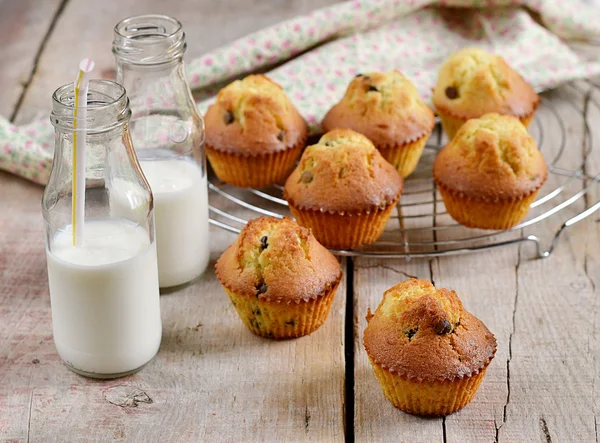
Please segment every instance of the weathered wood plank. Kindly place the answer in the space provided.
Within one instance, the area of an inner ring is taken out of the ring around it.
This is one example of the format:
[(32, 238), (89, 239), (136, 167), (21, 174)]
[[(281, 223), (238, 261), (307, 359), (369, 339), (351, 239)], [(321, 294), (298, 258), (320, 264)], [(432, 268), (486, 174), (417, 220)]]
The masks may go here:
[[(238, 318), (210, 268), (201, 280), (182, 290), (162, 296), (163, 342), (158, 357), (139, 373), (117, 381), (103, 382), (85, 379), (68, 371), (59, 360), (52, 341), (49, 298), (47, 291), (42, 221), (39, 206), (42, 189), (8, 174), (0, 174), (2, 210), (0, 216), (0, 316), (0, 440), (21, 441), (75, 441), (84, 435), (91, 441), (121, 440), (130, 441), (258, 441), (273, 440), (306, 441), (335, 441), (343, 438), (343, 410), (345, 285), (341, 284), (328, 321), (311, 336), (292, 341), (273, 342), (253, 336)], [(212, 3), (179, 0), (166, 6), (161, 2), (107, 5), (99, 10), (91, 1), (70, 2), (39, 59), (39, 68), (16, 119), (23, 123), (39, 112), (49, 110), (49, 96), (54, 88), (71, 80), (71, 69), (82, 56), (91, 55), (98, 61), (98, 73), (109, 77), (114, 63), (110, 49), (113, 25), (124, 16), (156, 10), (181, 17), (187, 32), (191, 57), (246, 33), (325, 4), (331, 1), (281, 2), (269, 5), (236, 1)], [(211, 236), (213, 261), (235, 236), (214, 228)], [(85, 17), (86, 29), (77, 29), (70, 25)], [(92, 9), (98, 12), (95, 20), (87, 20)], [(143, 401), (137, 402), (128, 399), (128, 395)]]
[[(510, 340), (513, 330), (512, 318), (516, 308), (517, 286), (516, 270), (521, 259), (518, 246), (506, 246), (470, 254), (436, 259), (432, 268), (432, 279), (437, 287), (443, 287), (456, 290), (466, 309), (482, 320), (495, 335), (498, 346), (496, 356), (488, 368), (485, 378), (472, 402), (462, 410), (443, 419), (442, 425), (446, 442), (459, 442), (496, 441), (498, 430), (504, 423), (504, 409), (509, 393), (508, 367), (507, 362), (510, 357)], [(439, 230), (436, 235), (437, 240), (444, 241), (459, 238), (471, 238), (488, 234), (487, 230), (461, 229)], [(473, 246), (481, 244), (489, 244), (521, 236), (523, 232), (519, 231), (512, 235), (504, 235), (500, 238), (495, 238), (461, 242), (463, 246)], [(449, 215), (445, 214), (438, 217), (438, 225), (443, 226), (452, 223)], [(439, 194), (435, 197), (438, 202), (438, 213), (446, 212)]]
[[(595, 441), (593, 393), (594, 359), (589, 347), (596, 313), (591, 308), (594, 304), (594, 289), (585, 271), (586, 224), (579, 224), (564, 232), (559, 245), (547, 260), (526, 260), (527, 248), (521, 247), (521, 260), (517, 268), (517, 291), (508, 365), (510, 389), (506, 407), (505, 423), (499, 428), (499, 441)], [(583, 118), (573, 108), (583, 109), (583, 96), (566, 87), (548, 96), (565, 123), (569, 142), (561, 164), (564, 168), (577, 168), (583, 160)], [(583, 207), (583, 200), (564, 210), (558, 215), (535, 226), (535, 233), (548, 243), (564, 219), (577, 214)], [(558, 137), (553, 137), (550, 129), (546, 136), (553, 141), (550, 152), (545, 152), (546, 158), (558, 149)], [(565, 179), (551, 174), (546, 187), (550, 190)], [(549, 124), (550, 116), (542, 114), (542, 118)], [(575, 188), (581, 189), (581, 183), (576, 183)]]
[[(39, 212), (40, 188), (2, 173), (3, 194), (8, 210), (0, 215), (1, 232), (0, 271), (3, 276), (0, 292), (2, 351), (0, 357), (0, 437), (6, 439), (40, 441), (74, 441), (85, 432), (93, 442), (112, 438), (133, 441), (162, 441), (266, 441), (273, 439), (284, 441), (331, 441), (343, 438), (343, 416), (345, 283), (341, 285), (327, 322), (311, 336), (291, 341), (275, 342), (254, 336), (242, 324), (217, 280), (211, 267), (200, 281), (182, 290), (162, 296), (163, 342), (158, 356), (138, 374), (116, 381), (102, 382), (85, 379), (70, 372), (60, 362), (53, 345), (43, 243), (43, 225)], [(135, 408), (121, 405), (125, 389), (139, 389), (149, 396), (153, 403), (140, 402)], [(212, 236), (213, 261), (233, 239), (233, 235), (213, 228)], [(21, 215), (14, 217), (17, 206)]]
[(507, 384), (507, 361), (509, 353), (509, 338), (512, 331), (512, 317), (516, 293), (516, 278), (515, 269), (518, 262), (518, 246), (499, 249), (462, 256), (436, 259), (432, 268), (433, 280), (437, 287), (444, 287), (456, 290), (466, 309), (482, 320), (495, 335), (498, 345), (496, 356), (487, 370), (485, 378), (472, 402), (462, 410), (445, 418), (443, 424), (448, 442), (463, 442), (494, 441), (496, 434), (496, 427), (501, 425), (503, 418), (503, 410), (508, 391)]
[[(359, 330), (357, 335), (356, 382), (356, 434), (358, 440), (371, 441), (409, 441), (413, 442), (454, 441), (493, 441), (496, 432), (495, 421), (501, 421), (504, 402), (506, 398), (506, 363), (507, 347), (510, 325), (503, 325), (501, 311), (511, 314), (516, 290), (514, 266), (517, 260), (517, 249), (513, 247), (503, 250), (427, 260), (419, 259), (409, 262), (385, 260), (363, 263), (363, 259), (355, 259), (355, 294), (360, 290), (360, 296), (355, 296), (355, 308), (358, 312)], [(362, 334), (366, 325), (364, 318), (366, 307), (375, 308), (381, 300), (384, 290), (411, 276), (429, 279), (439, 286), (457, 290), (466, 308), (482, 319), (495, 334), (499, 342), (498, 355), (489, 368), (485, 379), (472, 403), (460, 412), (444, 419), (425, 419), (411, 416), (393, 408), (384, 397), (372, 372), (362, 346)], [(411, 242), (429, 242), (470, 235), (468, 230), (447, 230), (416, 232), (409, 230)], [(433, 217), (404, 218), (404, 228), (432, 225), (440, 226), (452, 223), (447, 215), (438, 215), (434, 221)], [(432, 189), (429, 193), (402, 196), (402, 204), (432, 200), (437, 204), (439, 214), (444, 212), (440, 197)], [(407, 207), (402, 215), (413, 215), (433, 213), (433, 204)], [(426, 189), (424, 185), (410, 185), (407, 190)], [(495, 269), (495, 275), (490, 279), (487, 269)], [(430, 170), (421, 172), (423, 176), (431, 176)], [(361, 372), (362, 367), (367, 367), (368, 371)], [(498, 286), (506, 288), (498, 292)], [(425, 164), (432, 160), (424, 159)]]
[[(369, 441), (389, 441), (391, 434), (407, 441), (546, 441), (546, 434), (554, 441), (594, 441), (594, 388), (598, 375), (598, 356), (597, 331), (598, 320), (590, 271), (597, 262), (584, 254), (584, 244), (597, 245), (597, 234), (586, 239), (584, 225), (566, 234), (550, 259), (532, 260), (535, 251), (531, 245), (511, 246), (476, 254), (433, 259), (430, 277), (437, 286), (456, 289), (466, 308), (483, 320), (498, 339), (498, 352), (474, 401), (462, 411), (438, 421), (416, 419), (416, 430), (398, 422), (398, 418), (406, 419), (405, 414), (388, 415), (388, 404), (380, 393), (377, 382), (369, 371), (361, 372), (369, 364), (365, 357), (361, 362), (363, 321), (366, 299), (374, 298), (370, 307), (377, 305), (384, 290), (405, 277), (397, 271), (409, 272), (403, 262), (384, 261), (364, 264), (362, 259), (355, 260), (355, 300), (359, 325), (356, 337), (356, 433)], [(583, 119), (572, 110), (583, 107), (583, 97), (563, 88), (556, 94), (549, 94), (550, 102), (565, 120), (568, 142), (561, 167), (573, 168), (582, 162)], [(544, 154), (551, 161), (560, 146), (559, 128), (548, 109), (541, 109), (538, 117), (545, 128)], [(556, 230), (565, 219), (583, 208), (581, 202), (555, 217), (527, 231), (538, 235), (548, 244)], [(566, 179), (551, 177), (545, 188), (547, 193)], [(436, 233), (439, 240), (451, 239), (449, 230)], [(600, 156), (597, 150), (588, 159), (591, 168)], [(421, 263), (421, 270), (413, 273), (428, 278), (428, 274)], [(581, 189), (581, 183), (575, 181), (574, 189)], [(431, 430), (429, 434), (418, 434), (423, 429)], [(418, 261), (409, 266), (420, 266)]]
[[(363, 337), (366, 326), (365, 316), (369, 307), (373, 313), (381, 301), (386, 290), (397, 283), (411, 277), (431, 279), (430, 261), (417, 258), (411, 261), (382, 259), (354, 258), (354, 267), (353, 297), (354, 305), (354, 390), (355, 394), (354, 427), (356, 441), (375, 442), (401, 441), (412, 442), (441, 442), (443, 438), (442, 419), (424, 419), (406, 414), (396, 408), (386, 399), (374, 374), (363, 345)], [(414, 219), (409, 216), (422, 214), (431, 208), (420, 206), (407, 206), (401, 213), (395, 214), (388, 224), (388, 230), (395, 231), (393, 239), (397, 242), (398, 226), (409, 229), (433, 220)], [(423, 184), (417, 183), (407, 187), (408, 192), (400, 198), (405, 205), (424, 201), (424, 195), (417, 191), (424, 189)], [(432, 241), (431, 232), (416, 232), (410, 231), (411, 241)]]
[(7, 0), (1, 0), (0, 5), (0, 53), (0, 58), (3, 62), (0, 72), (0, 115), (7, 117), (11, 116), (24, 88), (30, 81), (40, 46), (43, 42), (46, 33), (49, 29), (61, 4), (61, 0), (51, 0), (40, 2), (33, 0), (23, 0), (19, 1)]
[[(82, 382), (78, 377), (64, 376), (64, 381), (35, 391), (31, 434), (33, 441), (74, 440), (85, 428), (96, 442), (115, 434), (129, 441), (266, 441), (272, 438), (280, 441), (329, 440), (340, 438), (343, 433), (341, 418), (343, 368), (340, 333), (343, 316), (343, 292), (336, 298), (331, 317), (322, 328), (309, 337), (289, 342), (272, 342), (253, 336), (239, 320), (212, 274), (202, 283), (180, 293), (163, 296), (162, 303), (165, 332), (160, 353), (148, 367), (135, 376), (114, 382)], [(136, 388), (145, 392), (152, 400), (151, 404), (140, 403), (136, 409), (111, 404), (111, 392), (125, 387)], [(80, 411), (77, 415), (71, 413), (72, 408)]]
[[(586, 276), (591, 284), (594, 293), (592, 305), (589, 309), (592, 314), (593, 324), (593, 332), (589, 340), (589, 352), (593, 359), (594, 376), (592, 394), (594, 401), (594, 421), (596, 436), (596, 442), (600, 441), (600, 311), (600, 252), (598, 246), (600, 242), (600, 213), (596, 212), (586, 221), (587, 227), (585, 236), (586, 240), (585, 246), (584, 269)], [(588, 149), (592, 148), (591, 155), (586, 155), (586, 171), (591, 177), (600, 174), (600, 143), (595, 139), (587, 140), (588, 144), (594, 142), (592, 146), (587, 145)], [(600, 88), (595, 88), (590, 96), (595, 102), (588, 103), (587, 114), (589, 124), (600, 121)], [(596, 185), (586, 198), (586, 206), (590, 206), (600, 201), (600, 187)]]
[(355, 413), (354, 424), (356, 442), (441, 442), (443, 438), (441, 419), (425, 419), (407, 414), (397, 409), (386, 399), (374, 374), (363, 345), (363, 335), (366, 324), (365, 316), (369, 307), (373, 312), (381, 301), (385, 291), (395, 284), (413, 276), (427, 279), (431, 278), (428, 260), (417, 260), (410, 262), (356, 258), (354, 262), (354, 294), (355, 372)]
[[(45, 271), (45, 259), (43, 255), (43, 221), (40, 214), (41, 188), (31, 183), (0, 171), (0, 180), (2, 191), (0, 195), (0, 286), (0, 439), (22, 441), (26, 440), (32, 396), (30, 383), (37, 373), (39, 364), (33, 361), (44, 361), (47, 353), (56, 354), (52, 344), (48, 345), (52, 335), (49, 317), (49, 301)], [(23, 271), (18, 273), (13, 272), (16, 262)]]

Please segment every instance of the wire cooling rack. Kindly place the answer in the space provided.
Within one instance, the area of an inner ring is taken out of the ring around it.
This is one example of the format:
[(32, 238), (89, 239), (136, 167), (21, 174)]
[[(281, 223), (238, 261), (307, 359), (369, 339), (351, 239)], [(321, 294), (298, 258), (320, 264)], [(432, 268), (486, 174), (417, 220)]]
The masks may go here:
[[(529, 129), (549, 165), (549, 177), (532, 206), (527, 218), (515, 227), (502, 231), (484, 231), (461, 226), (448, 215), (432, 177), (432, 164), (436, 154), (448, 142), (438, 122), (426, 147), (416, 171), (406, 179), (402, 197), (382, 236), (376, 243), (354, 250), (335, 250), (336, 255), (393, 258), (402, 257), (406, 259), (460, 254), (523, 242), (534, 242), (539, 258), (550, 256), (564, 230), (600, 209), (600, 201), (590, 204), (586, 195), (599, 184), (600, 174), (591, 176), (586, 170), (586, 161), (594, 145), (590, 128), (593, 109), (600, 125), (600, 85), (588, 81), (569, 84), (565, 94), (554, 94), (551, 100), (544, 97)], [(290, 214), (280, 186), (263, 189), (239, 189), (212, 178), (209, 182), (210, 223), (231, 232), (239, 233), (249, 219), (264, 215), (280, 218)], [(568, 217), (550, 238), (538, 237), (543, 225), (549, 218), (562, 220)], [(575, 216), (571, 207), (581, 210)], [(576, 102), (585, 103), (581, 107)]]

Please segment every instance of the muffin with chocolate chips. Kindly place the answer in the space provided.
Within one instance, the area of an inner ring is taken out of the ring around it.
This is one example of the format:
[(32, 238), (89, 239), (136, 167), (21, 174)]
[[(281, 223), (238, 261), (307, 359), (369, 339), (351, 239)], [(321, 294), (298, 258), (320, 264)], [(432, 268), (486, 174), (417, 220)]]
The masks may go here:
[(347, 249), (359, 247), (376, 241), (384, 230), (394, 208), (398, 202), (403, 188), (403, 179), (393, 166), (384, 159), (371, 141), (364, 136), (349, 129), (335, 129), (322, 136), (318, 143), (306, 148), (297, 167), (286, 181), (284, 195), (294, 216), (300, 225), (311, 228), (317, 240), (327, 247), (337, 249)]
[(530, 85), (500, 57), (477, 48), (465, 48), (451, 55), (443, 64), (439, 73), (437, 83), (433, 92), (433, 102), (438, 113), (445, 131), (449, 138), (453, 137), (465, 121), (493, 112), (513, 116), (521, 120), (524, 125), (528, 126), (541, 100)]
[(521, 122), (514, 117), (490, 113), (476, 119), (469, 120), (461, 127), (452, 141), (439, 152), (434, 162), (433, 175), (447, 210), (454, 220), (468, 227), (484, 229), (507, 229), (516, 225), (526, 216), (538, 192), (547, 179), (547, 165), (535, 142)]
[(363, 134), (372, 141), (387, 161), (394, 165), (403, 177), (410, 175), (415, 169), (428, 139), (435, 125), (434, 115), (432, 111), (420, 98), (414, 85), (397, 70), (386, 73), (374, 72), (358, 75), (351, 82), (342, 100), (330, 109), (321, 124), (326, 132), (336, 128), (348, 128)]
[(342, 275), (342, 270), (336, 258), (318, 242), (308, 229), (301, 227), (289, 218), (279, 219), (263, 217), (250, 221), (235, 240), (216, 262), (216, 274), (243, 322), (254, 333), (267, 338), (282, 339), (304, 336), (316, 330), (326, 319)]
[(291, 171), (305, 144), (308, 132), (307, 124), (290, 101), (281, 87), (263, 75), (250, 75), (243, 79), (234, 81), (219, 92), (216, 102), (210, 106), (205, 116), (207, 156), (218, 178), (223, 181), (239, 187), (263, 187), (278, 183), (283, 183)]
[(368, 313), (364, 339), (365, 349), (384, 394), (395, 407), (412, 414), (428, 416), (441, 416), (450, 414), (466, 406), (474, 396), (496, 351), (496, 341), (493, 335), (481, 321), (464, 309), (455, 292), (445, 289), (436, 289), (430, 281), (411, 279), (396, 285), (385, 292), (383, 299), (374, 314)]

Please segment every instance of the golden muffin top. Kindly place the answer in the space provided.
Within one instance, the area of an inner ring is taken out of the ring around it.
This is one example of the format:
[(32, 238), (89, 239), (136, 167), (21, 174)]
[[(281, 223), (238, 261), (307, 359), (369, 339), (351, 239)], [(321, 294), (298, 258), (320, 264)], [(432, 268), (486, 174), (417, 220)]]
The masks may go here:
[(226, 250), (218, 260), (215, 267), (217, 276), (223, 286), (239, 295), (286, 303), (305, 301), (319, 297), (338, 285), (342, 276), (342, 269), (336, 258), (316, 240), (309, 229), (301, 227), (289, 218), (278, 219), (269, 217), (261, 217), (248, 222), (235, 241)]
[(364, 334), (364, 344), (368, 355), (373, 361), (391, 373), (407, 378), (432, 381), (446, 379), (451, 380), (476, 374), (487, 366), (494, 356), (496, 349), (496, 339), (481, 321), (465, 310), (455, 292), (445, 289), (437, 289), (427, 280), (410, 279), (396, 285), (385, 292), (382, 301), (374, 314), (368, 313), (367, 318), (368, 324)]
[(456, 52), (447, 58), (440, 69), (437, 82), (433, 92), (433, 101), (436, 108), (445, 113), (462, 118), (475, 118), (487, 113), (494, 112), (520, 117), (532, 114), (538, 106), (540, 99), (530, 85), (500, 57), (477, 48), (466, 48)]
[(286, 181), (283, 196), (297, 208), (337, 212), (349, 211), (356, 212), (366, 212), (375, 211), (398, 201), (403, 187), (403, 180), (395, 168), (384, 159), (371, 141), (364, 136), (349, 129), (335, 129), (323, 135), (317, 144), (307, 147), (303, 154), (297, 167)]
[(249, 75), (243, 79), (232, 82), (219, 92), (216, 102), (209, 107), (205, 116), (206, 136), (206, 144), (214, 149), (244, 155), (257, 155), (285, 150), (304, 143), (308, 133), (307, 125), (280, 86), (263, 75)]
[(389, 147), (409, 143), (429, 134), (433, 129), (435, 122), (433, 111), (420, 99), (418, 92), (412, 83), (398, 71), (391, 71), (386, 73), (374, 72), (357, 75), (350, 83), (342, 100), (331, 108), (321, 124), (326, 132), (336, 128), (347, 128), (352, 129), (368, 137), (378, 148)]
[(547, 165), (535, 142), (521, 122), (515, 117), (490, 113), (476, 119), (471, 119), (463, 124), (451, 142), (441, 150), (434, 161), (433, 174), (438, 185), (454, 192), (461, 193), (471, 198), (488, 199), (520, 199), (538, 190), (544, 183), (547, 177)]

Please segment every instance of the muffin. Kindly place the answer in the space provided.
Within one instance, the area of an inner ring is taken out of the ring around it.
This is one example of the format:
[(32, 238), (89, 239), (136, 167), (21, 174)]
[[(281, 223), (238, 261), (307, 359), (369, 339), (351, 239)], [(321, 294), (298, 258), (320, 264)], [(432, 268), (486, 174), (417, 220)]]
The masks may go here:
[(362, 134), (371, 140), (386, 160), (394, 166), (403, 177), (410, 175), (415, 169), (426, 143), (435, 125), (434, 113), (420, 98), (414, 85), (397, 70), (386, 73), (373, 72), (358, 75), (353, 79), (341, 101), (330, 109), (321, 123), (325, 132), (338, 128), (349, 128)]
[(528, 126), (541, 100), (530, 85), (500, 57), (477, 48), (467, 48), (454, 53), (445, 61), (440, 70), (437, 82), (433, 92), (433, 102), (438, 113), (445, 131), (449, 138), (453, 138), (462, 124), (469, 119), (480, 117), (484, 114), (494, 112), (515, 117), (521, 120), (524, 125)]
[(234, 243), (221, 255), (216, 264), (216, 274), (243, 322), (251, 331), (260, 336), (276, 339), (284, 339), (304, 336), (316, 330), (327, 318), (335, 292), (342, 277), (342, 270), (336, 258), (318, 242), (308, 229), (299, 226), (289, 218), (281, 219), (262, 217), (250, 221), (241, 232)]
[(371, 142), (364, 136), (349, 129), (335, 129), (322, 136), (318, 143), (306, 148), (297, 167), (286, 181), (284, 195), (295, 218), (300, 225), (311, 228), (318, 241), (326, 247), (337, 249), (350, 249), (374, 242), (382, 234), (394, 208), (398, 202), (403, 188), (403, 179), (392, 165), (386, 161)]
[(440, 151), (434, 162), (433, 171), (434, 178), (448, 212), (458, 223), (468, 227), (487, 229), (507, 229), (516, 225), (526, 216), (532, 203), (547, 177), (547, 166), (534, 141), (520, 121), (514, 117), (490, 113), (480, 118), (467, 121), (460, 129), (452, 141)]
[(409, 279), (387, 290), (375, 313), (368, 312), (364, 340), (365, 349), (384, 394), (394, 406), (408, 413), (426, 416), (441, 416), (450, 414), (466, 406), (474, 396), (496, 351), (496, 341), (494, 336), (481, 321), (465, 310), (455, 292), (445, 289), (437, 289), (427, 280)]
[(250, 75), (243, 79), (234, 81), (219, 92), (216, 102), (209, 107), (205, 116), (207, 156), (216, 174), (220, 180), (239, 187), (263, 187), (278, 183), (283, 183), (293, 168), (306, 142), (308, 131), (307, 124), (285, 94), (281, 87), (263, 75)]

